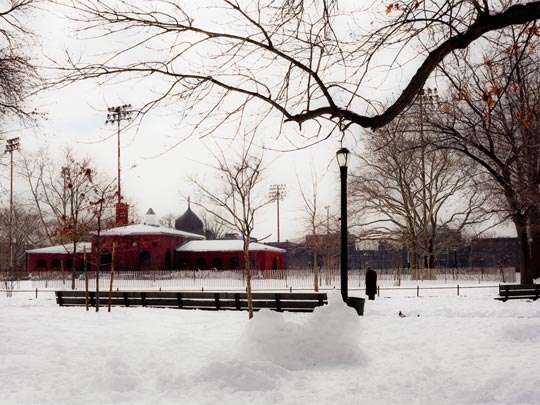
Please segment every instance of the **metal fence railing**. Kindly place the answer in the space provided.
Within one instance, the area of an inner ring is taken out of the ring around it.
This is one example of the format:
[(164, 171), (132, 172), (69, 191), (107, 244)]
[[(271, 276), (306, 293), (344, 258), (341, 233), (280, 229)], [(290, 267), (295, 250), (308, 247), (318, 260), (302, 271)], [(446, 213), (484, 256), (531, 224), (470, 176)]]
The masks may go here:
[[(239, 290), (246, 288), (245, 272), (236, 270), (227, 271), (221, 270), (187, 270), (169, 271), (133, 271), (113, 273), (113, 289), (190, 289), (223, 290), (230, 289)], [(402, 270), (392, 270), (378, 271), (378, 285), (383, 288), (388, 287), (411, 286), (420, 285), (425, 286), (447, 284), (471, 284), (516, 282), (514, 268), (485, 268), (475, 270), (437, 269), (429, 271), (429, 278), (426, 273), (421, 273), (414, 280), (409, 273)], [(310, 268), (306, 270), (253, 270), (252, 275), (252, 288), (260, 290), (289, 289), (313, 289), (316, 274), (319, 287), (323, 289), (340, 288), (340, 271), (322, 269), (315, 274)], [(72, 289), (71, 273), (50, 272), (34, 274), (30, 279), (32, 288), (49, 289)], [(352, 270), (348, 274), (349, 289), (363, 288), (365, 284), (364, 271)], [(110, 272), (99, 272), (99, 288), (104, 290), (110, 288)], [(85, 273), (75, 273), (75, 289), (85, 289)], [(96, 289), (96, 272), (88, 272), (89, 288)]]

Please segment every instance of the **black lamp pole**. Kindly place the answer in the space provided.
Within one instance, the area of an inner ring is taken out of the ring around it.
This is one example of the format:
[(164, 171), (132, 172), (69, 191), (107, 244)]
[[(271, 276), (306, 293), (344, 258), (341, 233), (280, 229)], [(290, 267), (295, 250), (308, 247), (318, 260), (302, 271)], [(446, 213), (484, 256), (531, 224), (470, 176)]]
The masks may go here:
[(340, 271), (341, 279), (341, 293), (343, 301), (346, 303), (348, 302), (348, 254), (347, 231), (347, 167), (349, 151), (345, 147), (338, 150), (336, 155), (340, 168), (341, 190), (341, 273)]

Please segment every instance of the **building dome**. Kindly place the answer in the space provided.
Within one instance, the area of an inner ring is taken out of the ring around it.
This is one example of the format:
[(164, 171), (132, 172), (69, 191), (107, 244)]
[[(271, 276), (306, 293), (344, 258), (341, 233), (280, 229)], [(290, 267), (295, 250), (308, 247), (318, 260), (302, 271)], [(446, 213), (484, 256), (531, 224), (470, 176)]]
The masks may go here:
[(188, 199), (188, 207), (184, 214), (179, 217), (175, 220), (175, 229), (181, 231), (204, 235), (204, 225), (201, 219), (191, 210), (190, 206), (190, 202)]

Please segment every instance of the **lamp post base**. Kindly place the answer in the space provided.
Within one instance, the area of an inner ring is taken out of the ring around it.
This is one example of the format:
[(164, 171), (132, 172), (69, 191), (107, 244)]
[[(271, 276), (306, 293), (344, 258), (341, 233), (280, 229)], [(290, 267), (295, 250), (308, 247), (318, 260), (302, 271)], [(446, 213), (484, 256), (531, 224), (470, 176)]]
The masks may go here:
[(363, 316), (364, 310), (365, 299), (364, 298), (356, 297), (348, 297), (347, 304), (350, 307), (354, 308), (359, 316)]

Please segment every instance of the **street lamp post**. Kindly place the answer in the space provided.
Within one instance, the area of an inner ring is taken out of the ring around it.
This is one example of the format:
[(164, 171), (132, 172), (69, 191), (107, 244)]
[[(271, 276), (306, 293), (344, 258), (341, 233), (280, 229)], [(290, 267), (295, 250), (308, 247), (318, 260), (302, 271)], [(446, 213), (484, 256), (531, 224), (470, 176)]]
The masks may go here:
[(13, 243), (12, 238), (13, 212), (13, 152), (20, 149), (20, 140), (17, 136), (17, 138), (8, 139), (7, 142), (4, 153), (10, 153), (10, 197), (9, 220), (9, 248), (10, 260), (9, 265), (10, 273), (13, 273), (14, 265)]
[(286, 184), (272, 184), (270, 186), (269, 197), (271, 201), (275, 200), (277, 205), (277, 240), (278, 246), (280, 243), (280, 202), (286, 195)]
[(348, 254), (347, 231), (347, 167), (349, 154), (349, 150), (342, 147), (337, 152), (336, 157), (340, 168), (341, 190), (341, 274), (341, 293), (343, 301), (346, 303), (348, 302)]

